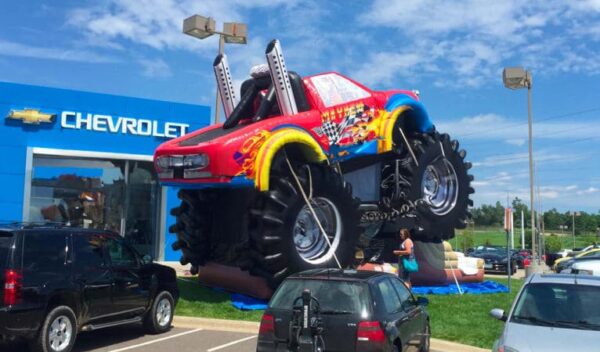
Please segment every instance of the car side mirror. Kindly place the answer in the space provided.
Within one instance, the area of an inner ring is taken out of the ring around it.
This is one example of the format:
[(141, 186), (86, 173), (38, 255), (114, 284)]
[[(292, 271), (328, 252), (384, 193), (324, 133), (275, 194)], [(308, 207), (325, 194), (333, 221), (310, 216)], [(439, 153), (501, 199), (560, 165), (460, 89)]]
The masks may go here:
[(150, 254), (146, 254), (142, 256), (141, 260), (142, 264), (147, 265), (147, 264), (151, 264), (153, 260), (152, 256), (148, 255)]
[(421, 306), (427, 306), (429, 303), (429, 299), (424, 297), (417, 297), (417, 304)]
[(490, 311), (490, 316), (491, 316), (496, 319), (501, 321), (506, 322), (507, 318), (503, 309), (495, 308)]

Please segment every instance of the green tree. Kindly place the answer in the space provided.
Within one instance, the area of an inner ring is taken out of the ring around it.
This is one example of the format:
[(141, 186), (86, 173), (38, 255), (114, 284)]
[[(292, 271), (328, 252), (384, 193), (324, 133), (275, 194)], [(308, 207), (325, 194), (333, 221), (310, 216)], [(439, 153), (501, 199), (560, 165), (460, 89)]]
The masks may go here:
[(557, 236), (553, 234), (545, 237), (545, 241), (544, 241), (546, 253), (554, 253), (559, 251), (562, 247), (561, 239)]

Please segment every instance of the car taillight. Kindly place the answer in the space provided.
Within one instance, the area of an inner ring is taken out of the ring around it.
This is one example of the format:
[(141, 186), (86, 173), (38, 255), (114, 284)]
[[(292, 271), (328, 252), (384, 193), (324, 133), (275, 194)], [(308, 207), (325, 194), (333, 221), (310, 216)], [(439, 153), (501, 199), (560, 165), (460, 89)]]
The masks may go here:
[(6, 269), (5, 272), (4, 295), (4, 305), (15, 305), (18, 301), (19, 296), (19, 292), (21, 285), (22, 275), (17, 271), (10, 269)]
[(363, 321), (358, 324), (357, 337), (357, 343), (362, 343), (366, 342), (375, 343), (381, 343), (385, 342), (386, 338), (384, 332), (381, 327), (380, 323), (377, 321)]
[(267, 335), (274, 334), (275, 332), (275, 328), (274, 319), (273, 315), (269, 314), (264, 314), (261, 321), (259, 331), (259, 335)]

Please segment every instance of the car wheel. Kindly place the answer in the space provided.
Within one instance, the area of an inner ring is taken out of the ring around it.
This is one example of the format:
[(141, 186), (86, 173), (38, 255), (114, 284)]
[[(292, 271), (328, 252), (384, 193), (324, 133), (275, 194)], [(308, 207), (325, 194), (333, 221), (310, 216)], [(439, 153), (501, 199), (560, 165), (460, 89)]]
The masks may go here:
[(72, 309), (66, 306), (58, 306), (50, 311), (47, 315), (36, 339), (30, 342), (30, 350), (34, 352), (68, 352), (72, 350), (77, 336), (77, 324), (75, 314)]
[(430, 348), (430, 326), (431, 325), (427, 324), (425, 329), (423, 338), (421, 342), (420, 350), (418, 351), (423, 352), (429, 352)]
[(146, 330), (150, 333), (154, 334), (163, 333), (170, 330), (174, 312), (174, 300), (171, 294), (166, 291), (161, 291), (155, 298), (152, 305), (145, 318), (144, 323)]

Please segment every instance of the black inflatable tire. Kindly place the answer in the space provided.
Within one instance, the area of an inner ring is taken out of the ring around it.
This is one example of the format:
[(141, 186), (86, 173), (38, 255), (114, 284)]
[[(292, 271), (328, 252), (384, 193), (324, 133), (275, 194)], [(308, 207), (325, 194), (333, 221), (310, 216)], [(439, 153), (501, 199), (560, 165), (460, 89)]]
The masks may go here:
[(172, 245), (173, 250), (181, 250), (182, 254), (180, 261), (182, 265), (191, 264), (192, 268), (191, 271), (194, 275), (198, 270), (198, 266), (203, 265), (210, 257), (210, 233), (212, 216), (211, 201), (213, 195), (209, 192), (203, 192), (195, 190), (180, 190), (178, 196), (182, 201), (180, 206), (172, 209), (171, 214), (176, 217), (176, 223), (169, 228), (169, 232), (176, 234), (177, 239)]
[[(337, 264), (333, 257), (321, 264), (310, 264), (302, 258), (296, 249), (293, 237), (293, 228), (298, 214), (305, 203), (297, 187), (296, 181), (286, 169), (287, 163), (281, 163), (278, 169), (274, 169), (271, 178), (271, 190), (263, 193), (259, 198), (251, 212), (252, 218), (250, 229), (250, 245), (254, 266), (249, 270), (252, 274), (264, 277), (271, 286), (275, 287), (288, 275), (304, 270), (325, 267), (337, 268)], [(345, 267), (352, 263), (359, 233), (358, 222), (359, 218), (358, 209), (359, 202), (353, 198), (350, 184), (344, 183), (342, 177), (327, 165), (305, 165), (301, 166), (295, 165), (295, 169), (307, 194), (309, 189), (308, 168), (311, 176), (313, 189), (313, 197), (325, 198), (335, 205), (340, 216), (342, 228), (340, 242), (335, 253), (341, 265)]]
[[(419, 240), (430, 241), (446, 240), (454, 237), (454, 228), (466, 228), (466, 222), (469, 216), (468, 207), (473, 204), (469, 197), (474, 191), (470, 184), (474, 177), (467, 173), (471, 167), (471, 163), (465, 162), (466, 152), (459, 149), (459, 143), (452, 139), (446, 134), (441, 134), (435, 132), (411, 135), (409, 141), (419, 165), (417, 166), (410, 155), (405, 154), (405, 160), (410, 157), (410, 162), (405, 162), (402, 171), (409, 184), (402, 184), (402, 191), (408, 200), (416, 204), (416, 211), (411, 215), (417, 215), (414, 219), (414, 226), (415, 238)], [(452, 166), (456, 175), (458, 189), (455, 205), (445, 214), (437, 214), (432, 211), (430, 205), (423, 201), (422, 179), (426, 169), (430, 163), (438, 159), (443, 156)]]

